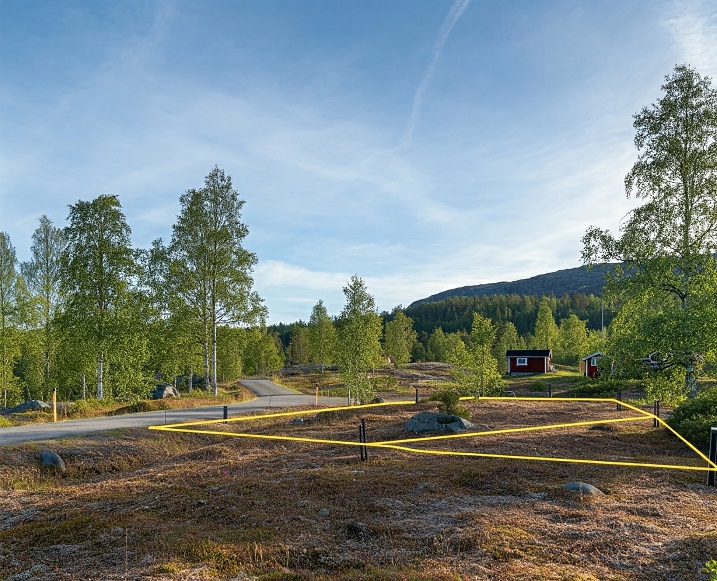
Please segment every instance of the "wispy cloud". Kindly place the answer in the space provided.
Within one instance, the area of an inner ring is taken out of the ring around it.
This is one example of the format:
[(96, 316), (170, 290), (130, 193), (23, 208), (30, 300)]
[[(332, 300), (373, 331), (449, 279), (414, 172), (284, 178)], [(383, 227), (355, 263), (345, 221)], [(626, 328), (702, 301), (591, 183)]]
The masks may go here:
[(701, 73), (714, 77), (717, 72), (717, 46), (714, 41), (717, 36), (717, 11), (714, 2), (699, 0), (676, 0), (672, 5), (664, 21), (665, 26), (671, 34), (681, 54), (679, 59), (697, 68)]
[(412, 141), (424, 94), (430, 83), (434, 75), (438, 63), (447, 41), (453, 28), (470, 4), (470, 0), (456, 0), (450, 10), (439, 31), (432, 53), (432, 57), (421, 81), (414, 94), (410, 116), (400, 143), (400, 150), (410, 146)]

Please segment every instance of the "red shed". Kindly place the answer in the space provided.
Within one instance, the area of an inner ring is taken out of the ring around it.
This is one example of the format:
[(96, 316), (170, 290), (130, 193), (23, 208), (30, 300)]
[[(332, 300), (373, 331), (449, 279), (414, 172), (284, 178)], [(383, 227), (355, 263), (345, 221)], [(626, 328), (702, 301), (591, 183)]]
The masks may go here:
[(595, 378), (599, 376), (598, 363), (599, 358), (603, 356), (604, 354), (600, 352), (596, 352), (586, 356), (582, 358), (581, 363), (581, 371), (585, 377)]
[(510, 350), (506, 351), (507, 365), (507, 373), (511, 375), (546, 373), (553, 370), (550, 362), (552, 357), (552, 352), (549, 348), (544, 350)]

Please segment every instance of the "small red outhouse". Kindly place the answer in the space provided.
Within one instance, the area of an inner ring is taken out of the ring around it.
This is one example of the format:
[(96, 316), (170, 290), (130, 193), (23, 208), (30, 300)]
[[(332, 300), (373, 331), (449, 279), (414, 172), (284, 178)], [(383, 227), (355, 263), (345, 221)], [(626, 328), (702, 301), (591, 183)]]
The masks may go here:
[(582, 358), (581, 363), (581, 372), (585, 377), (594, 378), (598, 377), (600, 375), (598, 365), (599, 358), (603, 356), (604, 354), (600, 352), (596, 352), (586, 356)]
[(507, 365), (507, 373), (510, 375), (535, 374), (553, 371), (551, 364), (552, 352), (549, 348), (542, 350), (510, 350), (506, 351)]

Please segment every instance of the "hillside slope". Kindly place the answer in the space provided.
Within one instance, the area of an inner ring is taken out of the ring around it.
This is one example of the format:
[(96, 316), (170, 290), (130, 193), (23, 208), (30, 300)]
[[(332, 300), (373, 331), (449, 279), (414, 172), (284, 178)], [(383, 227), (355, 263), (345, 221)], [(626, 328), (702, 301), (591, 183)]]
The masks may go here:
[(610, 265), (595, 267), (588, 271), (585, 267), (580, 267), (561, 270), (511, 282), (501, 282), (461, 287), (444, 291), (413, 302), (409, 307), (413, 307), (423, 303), (439, 301), (447, 298), (462, 297), (517, 294), (522, 296), (533, 295), (541, 296), (551, 294), (558, 297), (568, 294), (578, 293), (598, 295), (602, 293), (605, 273), (613, 267)]

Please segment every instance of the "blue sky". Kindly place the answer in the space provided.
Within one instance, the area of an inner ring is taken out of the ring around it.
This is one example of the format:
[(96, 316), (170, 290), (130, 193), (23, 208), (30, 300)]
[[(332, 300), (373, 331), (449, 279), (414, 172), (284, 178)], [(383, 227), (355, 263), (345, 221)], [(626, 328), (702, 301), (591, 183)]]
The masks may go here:
[(183, 191), (199, 186), (215, 164), (230, 174), (245, 203), (243, 218), (250, 231), (244, 245), (259, 257), (254, 284), (269, 309), (269, 323), (306, 320), (319, 298), (335, 316), (344, 304), (343, 288), (353, 273), (363, 278), (381, 311), (454, 287), (522, 278), (580, 265), (581, 236), (590, 224), (615, 230), (635, 201), (625, 197), (622, 180), (636, 158), (631, 116), (660, 97), (660, 85), (677, 63), (688, 63), (713, 79), (717, 71), (717, 6), (707, 1), (669, 1), (305, 0), (122, 0), (0, 0), (0, 229), (8, 232), (20, 260), (29, 259), (31, 235), (43, 213), (64, 227), (69, 205), (104, 193), (119, 195), (137, 247), (148, 247), (153, 238), (169, 239)]

